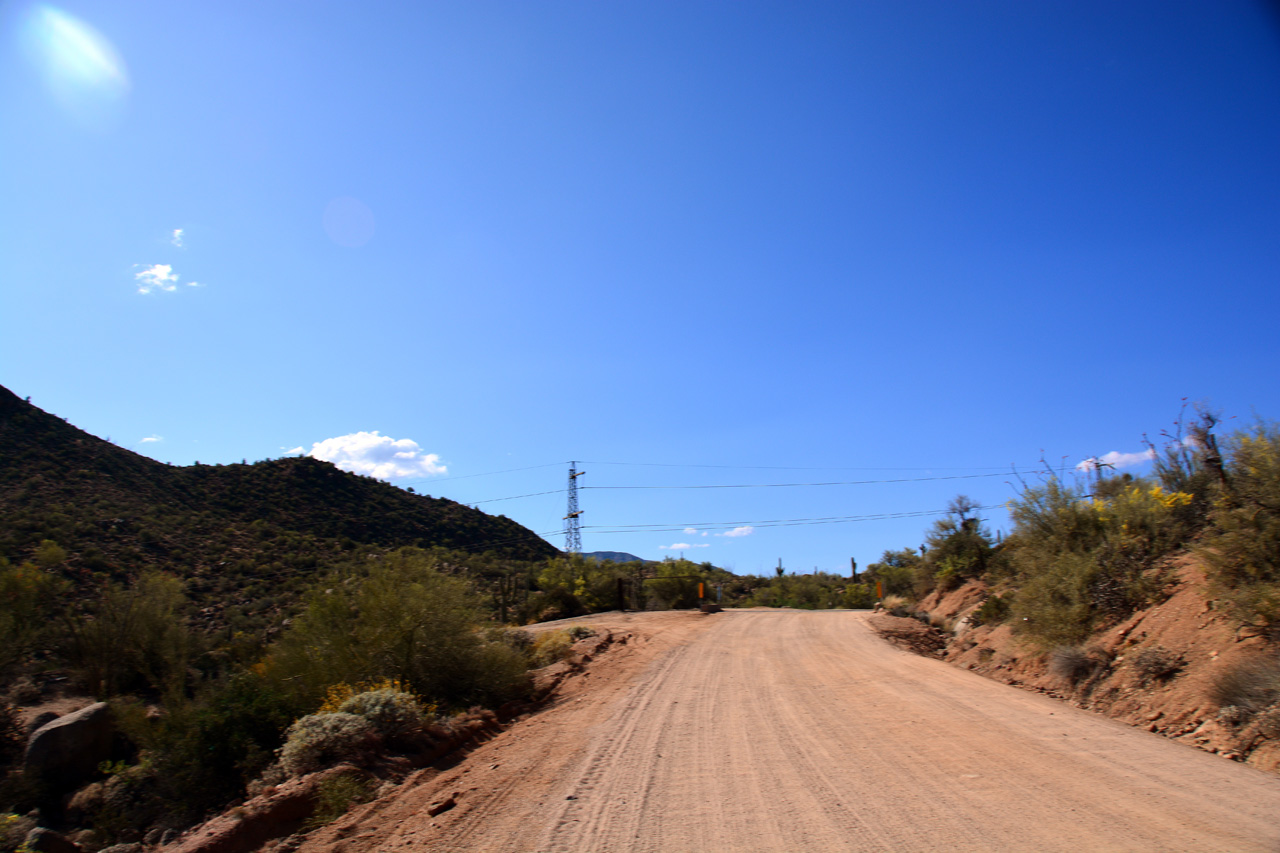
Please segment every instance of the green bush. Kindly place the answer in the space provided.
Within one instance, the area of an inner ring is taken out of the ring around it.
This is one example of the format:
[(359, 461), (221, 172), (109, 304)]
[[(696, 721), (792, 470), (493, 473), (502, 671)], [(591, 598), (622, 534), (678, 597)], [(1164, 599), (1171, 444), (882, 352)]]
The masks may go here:
[(342, 762), (361, 763), (370, 758), (380, 745), (381, 739), (374, 724), (364, 717), (352, 713), (338, 712), (304, 716), (291, 725), (286, 735), (286, 741), (280, 752), (280, 767), (291, 776), (304, 775)]
[(504, 641), (491, 639), (482, 629), (478, 609), (464, 581), (439, 572), (439, 557), (416, 549), (403, 549), (370, 562), (361, 570), (325, 580), (308, 595), (306, 608), (272, 652), (268, 669), (282, 689), (291, 690), (315, 708), (330, 685), (370, 683), (386, 678), (411, 687), (415, 693), (443, 706), (459, 707), (503, 701), (524, 687), (520, 652)]
[(1231, 436), (1227, 442), (1227, 467), (1230, 478), (1230, 489), (1219, 496), (1210, 514), (1212, 526), (1199, 551), (1210, 567), (1211, 574), (1223, 596), (1234, 604), (1239, 615), (1248, 621), (1280, 622), (1280, 433), (1274, 424), (1260, 424), (1247, 431)]
[(333, 776), (324, 780), (317, 788), (315, 810), (303, 827), (307, 830), (314, 830), (330, 823), (347, 813), (353, 806), (369, 801), (373, 795), (371, 780), (363, 775), (352, 772)]
[(1003, 622), (1010, 617), (1012, 610), (1013, 593), (1007, 593), (1003, 595), (990, 595), (982, 603), (969, 617), (972, 626), (994, 625)]

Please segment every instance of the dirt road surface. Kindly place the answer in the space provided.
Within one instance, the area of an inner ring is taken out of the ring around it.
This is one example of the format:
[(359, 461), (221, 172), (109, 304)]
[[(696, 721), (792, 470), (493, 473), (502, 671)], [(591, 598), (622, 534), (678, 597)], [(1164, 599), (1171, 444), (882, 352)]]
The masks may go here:
[[(666, 853), (670, 851), (1186, 851), (1280, 851), (1280, 778), (892, 647), (873, 634), (863, 612), (747, 610), (705, 616), (692, 613), (612, 614), (597, 623), (628, 636), (570, 682), (550, 708), (515, 724), (446, 771), (431, 770), (307, 840), (302, 851), (474, 851), (558, 853)], [(432, 818), (426, 809), (455, 794), (456, 805)]]

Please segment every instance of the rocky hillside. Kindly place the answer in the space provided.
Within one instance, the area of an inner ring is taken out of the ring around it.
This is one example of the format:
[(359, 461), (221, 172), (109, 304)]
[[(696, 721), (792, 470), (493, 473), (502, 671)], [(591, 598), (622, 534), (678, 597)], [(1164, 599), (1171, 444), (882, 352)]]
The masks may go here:
[(247, 607), (271, 607), (273, 595), (360, 548), (440, 547), (477, 554), (489, 552), (502, 559), (539, 560), (559, 553), (552, 545), (510, 519), (489, 515), (446, 499), (412, 494), (380, 481), (348, 473), (312, 458), (285, 458), (248, 464), (175, 466), (159, 463), (91, 435), (0, 388), (0, 556), (16, 563), (33, 558), (44, 541), (56, 542), (59, 572), (79, 584), (95, 584), (108, 579), (125, 580), (152, 568), (183, 576), (194, 599), (222, 602), (237, 590), (253, 588), (253, 595), (241, 595)]

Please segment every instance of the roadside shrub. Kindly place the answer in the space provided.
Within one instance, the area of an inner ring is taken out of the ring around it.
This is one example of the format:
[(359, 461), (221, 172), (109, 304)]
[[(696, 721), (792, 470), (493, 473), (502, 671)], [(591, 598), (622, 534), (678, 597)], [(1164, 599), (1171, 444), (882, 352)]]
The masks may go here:
[(875, 603), (874, 587), (870, 584), (864, 583), (851, 583), (845, 589), (840, 603), (842, 607), (852, 609), (870, 609)]
[(315, 811), (304, 825), (304, 829), (309, 831), (325, 826), (347, 813), (354, 806), (372, 800), (373, 793), (371, 781), (365, 776), (353, 772), (340, 774), (324, 780), (317, 788)]
[(571, 640), (575, 641), (594, 636), (598, 633), (594, 629), (584, 625), (573, 625), (568, 630)]
[(1180, 655), (1158, 646), (1152, 646), (1138, 653), (1133, 662), (1134, 669), (1142, 678), (1144, 685), (1149, 685), (1153, 682), (1167, 679), (1182, 669), (1184, 662)]
[(910, 615), (907, 599), (901, 596), (895, 595), (889, 595), (884, 597), (880, 602), (885, 611), (895, 616), (905, 617)]
[(280, 763), (283, 770), (290, 775), (304, 775), (344, 761), (360, 764), (379, 744), (380, 738), (374, 725), (363, 717), (350, 713), (338, 712), (334, 713), (308, 715), (297, 720), (288, 730), (285, 743), (280, 752)]
[(1099, 662), (1082, 648), (1075, 646), (1059, 646), (1051, 652), (1049, 660), (1049, 670), (1051, 674), (1064, 679), (1073, 685), (1077, 684), (1090, 676), (1098, 666)]
[(1230, 476), (1230, 488), (1219, 496), (1210, 514), (1212, 526), (1199, 552), (1210, 566), (1212, 577), (1245, 620), (1280, 621), (1280, 430), (1273, 424), (1258, 424), (1249, 431), (1231, 436), (1227, 441), (1227, 466)]
[(545, 632), (536, 637), (530, 652), (531, 667), (538, 668), (546, 666), (564, 659), (570, 655), (573, 641), (569, 631), (562, 629)]
[(315, 708), (329, 686), (341, 682), (356, 684), (387, 678), (410, 685), (428, 701), (454, 708), (499, 700), (520, 687), (521, 670), (512, 664), (521, 657), (509, 644), (492, 642), (481, 630), (478, 609), (464, 582), (439, 572), (440, 557), (409, 547), (369, 562), (359, 571), (325, 580), (308, 595), (306, 611), (295, 620), (272, 653), (268, 669), (282, 689), (292, 691)]
[(338, 708), (338, 712), (361, 716), (372, 724), (381, 737), (389, 741), (399, 740), (422, 726), (425, 715), (425, 708), (415, 697), (408, 693), (392, 689), (378, 689), (357, 694), (343, 702)]
[(969, 617), (972, 626), (994, 625), (1002, 623), (1010, 617), (1012, 609), (1013, 593), (995, 594), (988, 596), (976, 610)]
[(1236, 706), (1251, 714), (1256, 714), (1280, 700), (1280, 660), (1272, 657), (1260, 657), (1241, 661), (1219, 673), (1210, 690), (1210, 698), (1221, 707)]

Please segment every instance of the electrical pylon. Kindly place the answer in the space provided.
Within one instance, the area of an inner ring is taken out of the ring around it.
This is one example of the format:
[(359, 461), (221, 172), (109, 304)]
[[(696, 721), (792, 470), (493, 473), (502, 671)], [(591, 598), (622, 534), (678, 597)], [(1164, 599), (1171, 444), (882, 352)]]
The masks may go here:
[(566, 553), (573, 554), (580, 554), (582, 546), (579, 517), (583, 512), (579, 509), (577, 479), (586, 471), (576, 471), (576, 462), (571, 461), (568, 478), (568, 513), (565, 518), (566, 522)]

